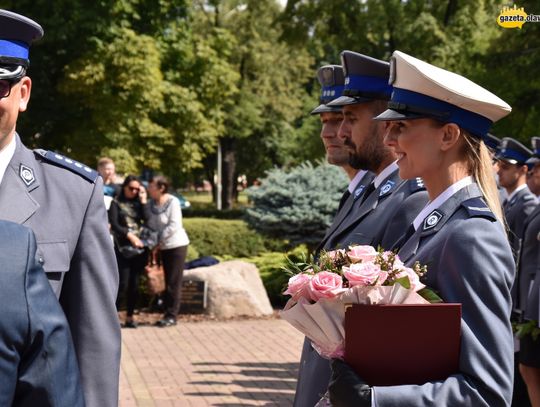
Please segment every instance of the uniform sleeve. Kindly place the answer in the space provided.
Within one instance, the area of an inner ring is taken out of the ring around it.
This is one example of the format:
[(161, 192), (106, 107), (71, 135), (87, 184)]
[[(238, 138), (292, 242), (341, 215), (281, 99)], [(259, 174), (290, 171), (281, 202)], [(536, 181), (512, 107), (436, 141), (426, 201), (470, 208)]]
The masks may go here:
[(375, 399), (378, 407), (410, 406), (483, 406), (487, 407), (510, 406), (513, 382), (513, 344), (512, 333), (509, 319), (511, 306), (510, 289), (515, 273), (511, 252), (502, 230), (498, 224), (482, 218), (471, 218), (456, 224), (444, 239), (438, 266), (437, 284), (444, 302), (455, 302), (462, 303), (462, 333), (460, 357), (460, 372), (442, 381), (429, 382), (422, 385), (408, 385), (384, 387), (374, 387)]
[(86, 211), (79, 238), (72, 259), (70, 270), (66, 275), (63, 285), (60, 300), (69, 322), (80, 369), (86, 404), (92, 407), (112, 407), (118, 405), (118, 391), (120, 352), (120, 327), (115, 304), (118, 288), (118, 272), (112, 244), (107, 225), (107, 218), (102, 196), (101, 178), (96, 183)]
[(179, 201), (173, 197), (171, 199), (170, 208), (167, 225), (166, 225), (161, 234), (161, 239), (163, 240), (167, 239), (172, 236), (180, 230), (182, 217), (180, 205)]
[(32, 233), (29, 229), (27, 233), (28, 241), (25, 287), (25, 293), (29, 326), (28, 342), (20, 361), (17, 387), (13, 404), (19, 406), (35, 405), (46, 406), (71, 406), (75, 407), (84, 406), (82, 390), (77, 362), (69, 327), (63, 312), (50, 286), (43, 270), (36, 260), (36, 243)]

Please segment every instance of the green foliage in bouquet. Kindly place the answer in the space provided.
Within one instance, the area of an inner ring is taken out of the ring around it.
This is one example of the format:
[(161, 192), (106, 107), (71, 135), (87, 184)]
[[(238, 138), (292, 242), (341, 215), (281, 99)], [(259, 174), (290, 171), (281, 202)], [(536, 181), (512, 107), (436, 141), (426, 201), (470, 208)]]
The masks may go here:
[(347, 185), (347, 178), (342, 170), (335, 166), (324, 164), (314, 166), (308, 162), (288, 171), (280, 169), (270, 170), (260, 185), (248, 189), (248, 196), (254, 207), (246, 209), (246, 220), (252, 228), (268, 236), (289, 240), (294, 245), (304, 243), (312, 247), (321, 241), (336, 211), (341, 196)]

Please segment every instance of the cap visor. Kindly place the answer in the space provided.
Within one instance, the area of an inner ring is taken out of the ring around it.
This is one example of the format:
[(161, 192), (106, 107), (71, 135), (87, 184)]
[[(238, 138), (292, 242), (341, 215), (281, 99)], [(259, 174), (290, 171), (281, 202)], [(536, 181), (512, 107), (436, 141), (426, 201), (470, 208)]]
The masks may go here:
[(503, 161), (509, 164), (510, 164), (514, 165), (519, 164), (517, 160), (505, 157), (499, 153), (500, 154), (496, 154), (494, 158), (500, 161)]
[(324, 104), (323, 103), (309, 113), (312, 115), (320, 114), (323, 113), (336, 112), (341, 112), (341, 106), (338, 106), (330, 107)]
[(342, 106), (356, 104), (371, 101), (371, 99), (360, 97), (356, 97), (342, 96), (328, 103), (327, 106), (331, 106), (335, 107), (338, 106)]
[(526, 164), (531, 165), (531, 164), (534, 165), (538, 163), (540, 163), (540, 157), (530, 157), (526, 162)]
[(406, 120), (413, 119), (426, 118), (428, 116), (415, 113), (399, 111), (391, 109), (388, 109), (383, 112), (377, 116), (373, 118), (373, 120), (384, 121)]

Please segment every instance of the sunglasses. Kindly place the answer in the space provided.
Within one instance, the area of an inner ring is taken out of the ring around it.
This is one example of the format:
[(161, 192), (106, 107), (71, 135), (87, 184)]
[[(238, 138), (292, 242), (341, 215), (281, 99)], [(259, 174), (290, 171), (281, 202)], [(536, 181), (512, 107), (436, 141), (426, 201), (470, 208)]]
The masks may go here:
[(1, 79), (0, 82), (0, 99), (10, 96), (12, 86), (17, 83), (20, 79), (11, 80), (7, 79)]
[(128, 186), (127, 188), (132, 192), (139, 192), (140, 188), (141, 187), (132, 187)]

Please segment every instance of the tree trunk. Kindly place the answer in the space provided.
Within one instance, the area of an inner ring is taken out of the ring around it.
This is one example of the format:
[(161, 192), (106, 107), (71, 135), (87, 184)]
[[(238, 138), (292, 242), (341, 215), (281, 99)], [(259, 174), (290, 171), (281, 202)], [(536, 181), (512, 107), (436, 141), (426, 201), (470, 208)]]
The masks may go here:
[(235, 139), (233, 138), (226, 137), (221, 139), (222, 157), (222, 209), (232, 209), (234, 200), (235, 177), (236, 171), (236, 160)]

